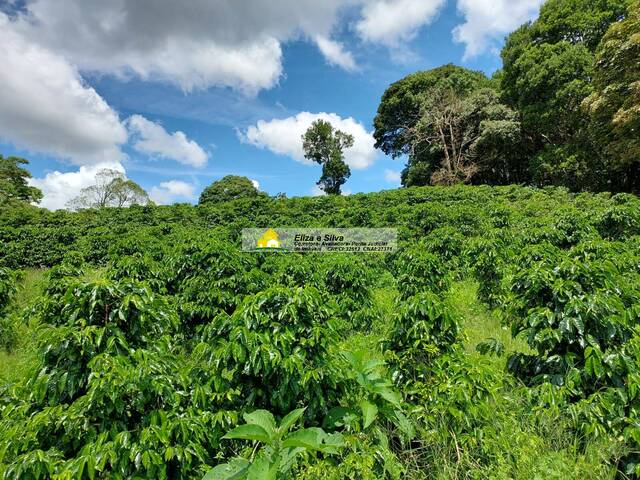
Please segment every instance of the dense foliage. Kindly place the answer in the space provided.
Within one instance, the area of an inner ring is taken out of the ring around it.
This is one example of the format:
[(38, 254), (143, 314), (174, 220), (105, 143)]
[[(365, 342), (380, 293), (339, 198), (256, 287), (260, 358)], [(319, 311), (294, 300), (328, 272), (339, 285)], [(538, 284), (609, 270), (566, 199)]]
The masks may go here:
[[(629, 194), (570, 194), (566, 190), (513, 187), (417, 187), (373, 194), (286, 199), (252, 197), (205, 205), (144, 206), (54, 213), (19, 204), (0, 213), (0, 290), (2, 347), (29, 358), (23, 370), (3, 379), (0, 390), (0, 474), (5, 478), (231, 478), (390, 478), (605, 478), (637, 474), (640, 336), (640, 200)], [(400, 250), (390, 255), (243, 253), (238, 250), (240, 227), (263, 225), (398, 227)], [(40, 292), (26, 301), (16, 269), (47, 268)], [(469, 322), (484, 309), (483, 320), (476, 331)]]
[(303, 149), (305, 158), (322, 166), (322, 174), (317, 184), (321, 190), (330, 195), (340, 194), (342, 186), (351, 175), (350, 167), (344, 161), (344, 150), (353, 146), (354, 140), (352, 135), (333, 128), (330, 122), (320, 119), (313, 122), (302, 137)]
[(259, 196), (259, 191), (250, 179), (246, 177), (233, 175), (228, 175), (213, 183), (204, 189), (200, 196), (199, 204), (214, 204), (220, 202), (224, 202), (241, 198), (249, 198)]
[(374, 123), (376, 147), (395, 157), (407, 154), (407, 164), (402, 176), (404, 186), (451, 183), (563, 185), (575, 190), (638, 191), (638, 77), (638, 2), (633, 0), (548, 0), (542, 4), (538, 19), (523, 25), (507, 37), (502, 53), (503, 68), (490, 80), (481, 73), (450, 65), (412, 74), (392, 84), (383, 94)]
[(11, 157), (5, 158), (0, 154), (0, 206), (13, 202), (39, 202), (42, 198), (43, 194), (40, 190), (28, 184), (28, 180), (32, 177), (29, 171), (22, 166), (29, 164), (28, 160), (17, 157)]

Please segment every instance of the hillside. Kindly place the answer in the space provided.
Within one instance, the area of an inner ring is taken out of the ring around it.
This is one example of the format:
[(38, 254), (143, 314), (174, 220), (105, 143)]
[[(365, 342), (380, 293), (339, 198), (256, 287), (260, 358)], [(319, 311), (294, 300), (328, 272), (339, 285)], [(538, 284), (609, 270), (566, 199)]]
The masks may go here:
[[(6, 208), (0, 212), (0, 348), (0, 475), (4, 478), (277, 478), (288, 479), (563, 478), (622, 478), (637, 475), (640, 338), (640, 199), (630, 194), (573, 194), (559, 188), (461, 187), (416, 187), (343, 197), (259, 198), (206, 206), (176, 205), (51, 212), (33, 207)], [(239, 250), (241, 228), (289, 227), (398, 227), (401, 248), (394, 254), (340, 254), (244, 253)]]

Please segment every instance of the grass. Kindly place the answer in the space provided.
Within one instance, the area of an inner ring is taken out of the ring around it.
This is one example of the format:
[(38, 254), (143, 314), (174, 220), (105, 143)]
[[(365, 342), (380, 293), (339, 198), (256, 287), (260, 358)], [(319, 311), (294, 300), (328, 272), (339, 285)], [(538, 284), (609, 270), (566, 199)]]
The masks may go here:
[(502, 325), (498, 311), (491, 311), (477, 299), (478, 283), (472, 280), (468, 279), (453, 284), (448, 296), (449, 303), (462, 320), (465, 350), (471, 354), (475, 354), (477, 345), (491, 338), (495, 339), (503, 344), (505, 348), (505, 357), (511, 352), (532, 352), (522, 338), (513, 338), (509, 328)]
[[(17, 330), (17, 343), (11, 351), (0, 350), (0, 386), (13, 383), (27, 376), (35, 364), (36, 357), (34, 325), (22, 323), (17, 316), (15, 326)], [(45, 270), (37, 269), (26, 269), (23, 273), (18, 285), (18, 289), (9, 306), (9, 313), (19, 313), (32, 304), (43, 292)]]
[[(454, 433), (452, 420), (445, 411), (439, 412), (434, 423), (424, 424), (412, 449), (401, 454), (406, 470), (403, 478), (410, 480), (439, 479), (588, 479), (615, 478), (615, 470), (607, 464), (607, 460), (616, 456), (614, 444), (604, 442), (585, 445), (568, 422), (552, 412), (546, 414), (532, 411), (527, 400), (524, 387), (506, 387), (510, 375), (505, 370), (506, 358), (510, 352), (529, 350), (524, 340), (512, 338), (509, 330), (501, 325), (499, 312), (492, 312), (477, 299), (477, 283), (469, 279), (454, 283), (446, 299), (461, 319), (464, 346), (463, 363), (476, 375), (486, 375), (499, 392), (497, 398), (480, 400), (469, 413), (475, 425), (465, 441)], [(373, 319), (369, 328), (356, 331), (342, 339), (337, 350), (367, 350), (372, 358), (383, 359), (384, 355), (380, 348), (380, 340), (389, 334), (396, 308), (398, 292), (392, 285), (381, 285), (373, 291)], [(18, 345), (11, 353), (0, 351), (0, 386), (17, 381), (27, 376), (36, 363), (34, 325), (19, 324)], [(19, 291), (12, 301), (11, 310), (17, 313), (30, 305), (42, 293), (44, 270), (27, 270), (22, 278)], [(492, 337), (504, 345), (506, 354), (500, 357), (482, 355), (476, 351), (476, 345)], [(90, 278), (99, 277), (101, 272), (91, 271)], [(481, 435), (482, 442), (475, 442), (476, 435)], [(483, 383), (480, 378), (474, 377), (471, 381)], [(434, 405), (425, 405), (428, 411)]]

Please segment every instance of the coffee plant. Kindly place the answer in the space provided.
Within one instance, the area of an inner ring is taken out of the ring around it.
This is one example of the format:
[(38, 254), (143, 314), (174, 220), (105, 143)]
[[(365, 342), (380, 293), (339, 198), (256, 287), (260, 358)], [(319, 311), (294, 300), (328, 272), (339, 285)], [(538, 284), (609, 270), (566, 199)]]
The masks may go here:
[[(435, 478), (640, 478), (640, 242), (638, 198), (628, 194), (574, 194), (558, 187), (419, 187), (350, 196), (239, 199), (217, 204), (158, 206), (50, 212), (30, 206), (0, 208), (0, 479), (180, 479), (389, 480)], [(389, 254), (304, 254), (240, 250), (242, 227), (397, 227), (399, 250)]]
[(228, 388), (238, 389), (245, 405), (264, 408), (281, 416), (302, 403), (308, 404), (307, 415), (312, 418), (327, 411), (339, 386), (329, 354), (337, 339), (335, 331), (335, 313), (325, 303), (324, 299), (315, 287), (272, 287), (264, 291), (247, 297), (231, 316), (221, 312), (204, 330), (201, 341), (194, 351), (194, 355), (221, 371)]
[(430, 292), (423, 292), (407, 299), (397, 306), (397, 311), (389, 338), (383, 342), (383, 348), (388, 351), (394, 371), (393, 375), (396, 382), (402, 384), (424, 378), (425, 373), (429, 371), (429, 365), (433, 359), (452, 350), (457, 342), (460, 328), (458, 320), (445, 303), (436, 295)]

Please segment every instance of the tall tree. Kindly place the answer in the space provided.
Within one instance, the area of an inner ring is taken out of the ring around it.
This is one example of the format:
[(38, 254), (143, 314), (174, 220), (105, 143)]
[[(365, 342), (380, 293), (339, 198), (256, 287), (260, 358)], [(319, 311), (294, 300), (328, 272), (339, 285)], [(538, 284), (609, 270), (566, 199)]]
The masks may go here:
[(627, 18), (610, 26), (597, 51), (594, 80), (595, 92), (585, 100), (583, 105), (590, 114), (592, 121), (591, 125), (593, 134), (605, 145), (605, 150), (611, 160), (611, 167), (619, 182), (621, 189), (635, 191), (640, 191), (640, 1), (629, 7)]
[(149, 197), (142, 187), (131, 180), (125, 178), (123, 173), (117, 170), (109, 169), (100, 169), (95, 176), (95, 184), (82, 189), (79, 195), (66, 204), (68, 208), (75, 209), (113, 207), (124, 207), (134, 205), (144, 205), (150, 203)]
[(524, 147), (529, 157), (533, 179), (539, 184), (554, 183), (564, 184), (576, 188), (606, 188), (605, 162), (599, 145), (587, 133), (588, 122), (581, 108), (582, 101), (593, 92), (594, 52), (609, 25), (624, 17), (627, 6), (631, 0), (549, 0), (542, 5), (537, 21), (524, 25), (509, 36), (502, 51), (503, 67), (501, 83), (504, 100), (520, 113), (525, 142)]
[(410, 147), (404, 134), (406, 130), (414, 126), (418, 119), (425, 96), (434, 89), (448, 89), (459, 95), (465, 95), (482, 87), (489, 86), (490, 81), (483, 73), (469, 70), (452, 64), (448, 64), (431, 70), (416, 72), (390, 85), (384, 93), (381, 99), (374, 122), (374, 137), (376, 141), (375, 147), (381, 149), (385, 154), (397, 157), (409, 153)]
[(482, 73), (449, 64), (431, 70), (414, 73), (390, 85), (382, 96), (374, 122), (375, 147), (394, 158), (408, 154), (408, 163), (402, 178), (404, 185), (424, 185), (429, 183), (434, 170), (433, 166), (439, 164), (441, 160), (438, 156), (434, 157), (430, 149), (417, 148), (412, 141), (415, 131), (415, 126), (424, 114), (424, 106), (433, 92), (449, 92), (457, 97), (464, 97), (477, 90), (490, 85), (491, 81)]
[(259, 196), (260, 192), (249, 178), (242, 176), (228, 175), (219, 180), (214, 182), (203, 190), (200, 196), (199, 203), (200, 205), (221, 203), (241, 198), (251, 198)]
[(317, 184), (324, 192), (330, 195), (340, 195), (342, 186), (351, 174), (349, 166), (344, 162), (344, 150), (353, 146), (354, 140), (353, 136), (336, 129), (328, 122), (320, 119), (313, 122), (302, 137), (305, 158), (313, 161), (322, 165), (322, 175)]
[(420, 175), (430, 174), (431, 184), (448, 185), (458, 183), (468, 183), (480, 170), (504, 170), (503, 174), (508, 174), (509, 166), (505, 161), (507, 147), (515, 147), (520, 139), (520, 126), (516, 119), (516, 114), (505, 106), (500, 104), (498, 94), (492, 89), (484, 88), (464, 97), (448, 87), (434, 87), (425, 95), (420, 110), (419, 118), (413, 127), (407, 129), (404, 135), (409, 147), (410, 159), (425, 159), (425, 160), (410, 162), (403, 173), (403, 183), (409, 187), (415, 181), (421, 181)]
[(43, 194), (39, 189), (28, 184), (28, 180), (32, 177), (29, 171), (20, 165), (28, 165), (28, 160), (18, 157), (13, 156), (5, 158), (0, 154), (0, 204), (10, 202), (17, 201), (29, 203), (38, 203), (42, 198)]

